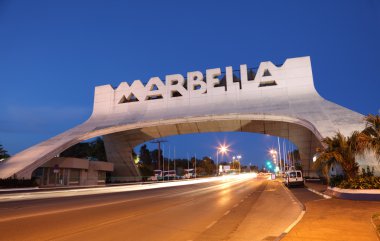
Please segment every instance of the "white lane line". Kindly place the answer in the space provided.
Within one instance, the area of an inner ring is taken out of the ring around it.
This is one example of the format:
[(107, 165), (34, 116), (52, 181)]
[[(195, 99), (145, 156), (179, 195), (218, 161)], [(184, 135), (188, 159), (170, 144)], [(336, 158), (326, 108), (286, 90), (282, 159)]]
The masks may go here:
[(286, 233), (290, 233), (288, 232), (301, 220), (305, 213), (305, 211), (302, 211), (298, 217), (297, 220), (296, 220), (290, 225), (288, 227), (284, 232)]
[(225, 212), (224, 215), (225, 216), (229, 214), (230, 212), (230, 210), (229, 210)]
[(241, 199), (240, 202), (241, 203), (245, 200), (243, 199)]
[(331, 199), (331, 197), (327, 195), (317, 191), (311, 188), (307, 188), (308, 191), (309, 189), (309, 191), (321, 196), (326, 199)]
[(213, 222), (209, 224), (206, 228), (207, 229), (211, 228), (213, 225), (217, 223), (217, 221), (213, 221)]
[(232, 207), (235, 208), (240, 204), (236, 204)]

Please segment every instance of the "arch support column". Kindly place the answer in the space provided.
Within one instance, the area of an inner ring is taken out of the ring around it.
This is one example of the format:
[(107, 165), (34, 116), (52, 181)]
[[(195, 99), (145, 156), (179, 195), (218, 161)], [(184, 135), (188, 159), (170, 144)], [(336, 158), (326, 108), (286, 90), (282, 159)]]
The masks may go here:
[(137, 167), (135, 166), (132, 153), (133, 149), (127, 139), (123, 136), (116, 133), (115, 134), (111, 134), (103, 136), (108, 162), (112, 162), (114, 165), (114, 170), (111, 175), (112, 181), (120, 182), (131, 181), (141, 181), (141, 176)]

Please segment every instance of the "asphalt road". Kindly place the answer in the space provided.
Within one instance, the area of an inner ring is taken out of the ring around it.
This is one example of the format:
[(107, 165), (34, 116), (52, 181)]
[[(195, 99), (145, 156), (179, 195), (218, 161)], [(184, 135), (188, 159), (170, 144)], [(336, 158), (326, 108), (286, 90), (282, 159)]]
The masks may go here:
[(197, 183), (190, 185), (164, 187), (142, 190), (110, 192), (105, 189), (97, 189), (102, 191), (77, 191), (78, 195), (71, 191), (13, 194), (15, 195), (0, 195), (0, 240), (154, 240), (273, 240), (281, 234), (300, 214), (301, 208), (290, 192), (277, 181), (271, 181), (249, 177), (249, 178), (216, 179), (209, 182)]
[(303, 187), (291, 187), (289, 189), (296, 198), (304, 205), (308, 202), (313, 201), (320, 200), (324, 200), (324, 198), (323, 197), (308, 190), (307, 188)]

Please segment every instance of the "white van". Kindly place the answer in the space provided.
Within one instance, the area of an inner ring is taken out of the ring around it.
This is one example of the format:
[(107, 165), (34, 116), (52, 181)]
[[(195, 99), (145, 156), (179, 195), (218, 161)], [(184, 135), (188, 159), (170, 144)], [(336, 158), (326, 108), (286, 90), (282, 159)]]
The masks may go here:
[(184, 169), (184, 174), (182, 178), (187, 179), (194, 178), (194, 169)]
[(170, 171), (165, 171), (163, 172), (163, 176), (164, 180), (172, 180), (177, 179), (176, 171), (174, 170), (168, 170)]
[(289, 170), (291, 171), (287, 171), (285, 177), (285, 182), (286, 186), (290, 187), (293, 186), (304, 186), (304, 180), (303, 176), (302, 171), (298, 170)]
[(163, 174), (162, 170), (154, 170), (153, 172), (153, 176), (149, 177), (148, 180), (149, 181), (158, 181), (162, 180), (162, 174)]

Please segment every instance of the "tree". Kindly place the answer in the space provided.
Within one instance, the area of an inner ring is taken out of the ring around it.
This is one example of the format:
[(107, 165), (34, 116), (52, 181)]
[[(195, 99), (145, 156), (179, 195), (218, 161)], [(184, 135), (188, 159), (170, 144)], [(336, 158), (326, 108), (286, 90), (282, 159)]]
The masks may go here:
[(250, 171), (259, 172), (259, 170), (258, 166), (254, 165), (250, 165), (250, 167), (249, 165)]
[(153, 161), (155, 165), (154, 168), (158, 168), (159, 165), (162, 168), (160, 169), (164, 168), (161, 166), (163, 165), (162, 163), (164, 158), (163, 156), (162, 149), (160, 153), (160, 157), (159, 159), (161, 163), (160, 164), (160, 165), (158, 163), (158, 149), (156, 149), (152, 151), (151, 150), (150, 154), (152, 162), (153, 164)]
[(70, 147), (64, 151), (59, 155), (62, 157), (70, 157), (83, 158), (87, 158), (89, 155), (90, 150), (89, 143), (85, 142), (81, 143), (79, 143), (75, 145)]
[[(202, 167), (206, 175), (214, 175), (216, 171), (216, 165), (215, 165), (213, 160), (208, 157), (204, 157), (202, 161), (200, 163), (199, 167)], [(198, 169), (198, 166), (197, 167)]]
[(361, 153), (363, 153), (365, 149), (369, 149), (369, 150), (373, 151), (376, 157), (379, 161), (380, 163), (380, 115), (372, 115), (370, 114), (364, 118), (366, 122), (366, 126), (364, 130), (361, 132), (360, 139), (360, 143), (359, 145)]
[(332, 166), (338, 164), (341, 166), (346, 177), (351, 181), (357, 175), (359, 167), (355, 159), (356, 154), (360, 152), (360, 132), (354, 132), (350, 137), (346, 137), (338, 131), (335, 136), (322, 139), (322, 143), (324, 144), (324, 147), (317, 150), (318, 155), (315, 163), (314, 164), (316, 168), (321, 169), (322, 172), (326, 177), (329, 182), (329, 171)]
[(94, 141), (89, 143), (89, 153), (91, 157), (95, 157), (97, 160), (102, 161), (107, 161), (106, 152), (103, 139), (99, 137)]
[(7, 152), (0, 143), (0, 159), (6, 158), (10, 157), (9, 156)]
[(152, 159), (151, 154), (145, 143), (143, 146), (141, 146), (139, 155), (140, 161), (146, 165), (150, 165), (149, 166), (152, 164)]
[(70, 147), (64, 151), (59, 155), (62, 157), (67, 157), (86, 158), (94, 158), (100, 161), (107, 161), (106, 153), (103, 139), (99, 137), (95, 140), (90, 142), (82, 142)]

